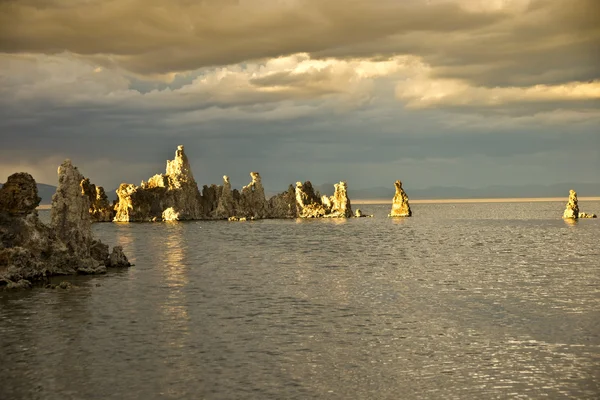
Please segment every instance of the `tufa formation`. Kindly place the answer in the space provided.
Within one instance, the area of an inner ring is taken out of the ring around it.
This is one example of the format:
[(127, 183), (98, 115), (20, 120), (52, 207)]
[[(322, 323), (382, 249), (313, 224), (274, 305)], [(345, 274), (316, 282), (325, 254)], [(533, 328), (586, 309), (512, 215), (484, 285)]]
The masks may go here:
[(399, 179), (395, 183), (395, 188), (396, 192), (393, 201), (391, 212), (388, 217), (408, 217), (412, 216), (412, 212), (409, 205), (409, 200), (407, 195), (402, 187), (402, 183)]
[(111, 255), (108, 246), (92, 237), (89, 198), (82, 194), (80, 183), (85, 179), (68, 159), (58, 168), (59, 184), (52, 200), (51, 222), (49, 226), (41, 222), (36, 209), (40, 201), (35, 180), (28, 173), (17, 173), (9, 176), (6, 183), (0, 190), (0, 286), (5, 286), (10, 288), (29, 287), (31, 281), (39, 280), (54, 275), (105, 273), (107, 267), (125, 267), (130, 265), (120, 247), (115, 247)]

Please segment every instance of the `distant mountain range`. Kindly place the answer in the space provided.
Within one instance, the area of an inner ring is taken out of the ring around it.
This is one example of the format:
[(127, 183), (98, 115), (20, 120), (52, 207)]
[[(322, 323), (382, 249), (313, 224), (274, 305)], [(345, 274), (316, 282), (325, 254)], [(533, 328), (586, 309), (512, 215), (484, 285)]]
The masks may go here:
[[(451, 199), (504, 198), (524, 198), (567, 197), (570, 189), (575, 189), (580, 197), (591, 197), (600, 196), (600, 183), (562, 183), (551, 185), (533, 185), (507, 186), (497, 185), (480, 188), (443, 187), (439, 186), (422, 189), (411, 189), (408, 185), (404, 187), (410, 199), (418, 200), (425, 199)], [(391, 187), (377, 187), (362, 189), (348, 189), (348, 194), (351, 200), (392, 199), (395, 193), (393, 186)], [(51, 204), (52, 195), (56, 192), (56, 186), (38, 183), (38, 193), (42, 200), (40, 204), (44, 205)], [(314, 186), (321, 194), (331, 196), (334, 190), (333, 184), (323, 184)], [(115, 189), (106, 192), (110, 202), (117, 198)], [(267, 192), (267, 197), (273, 196), (276, 192)]]

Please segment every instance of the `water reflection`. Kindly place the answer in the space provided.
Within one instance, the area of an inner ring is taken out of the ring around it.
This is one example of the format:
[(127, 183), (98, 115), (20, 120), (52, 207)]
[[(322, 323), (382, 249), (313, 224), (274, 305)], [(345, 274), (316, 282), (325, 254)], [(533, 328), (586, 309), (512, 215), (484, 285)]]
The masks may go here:
[(401, 225), (407, 223), (409, 217), (388, 217), (392, 222), (393, 224), (397, 225)]
[(578, 220), (577, 219), (567, 218), (568, 219), (563, 219), (566, 225), (571, 226), (576, 226), (578, 224)]

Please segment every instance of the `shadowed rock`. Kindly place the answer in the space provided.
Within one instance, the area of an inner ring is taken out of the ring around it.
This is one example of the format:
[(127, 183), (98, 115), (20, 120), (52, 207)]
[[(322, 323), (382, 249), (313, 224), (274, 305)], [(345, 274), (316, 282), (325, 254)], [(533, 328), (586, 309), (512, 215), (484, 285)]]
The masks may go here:
[(80, 184), (84, 178), (67, 159), (59, 168), (59, 184), (53, 199), (50, 227), (40, 221), (35, 207), (39, 202), (35, 180), (28, 174), (21, 173), (12, 175), (0, 191), (0, 285), (23, 280), (37, 280), (53, 275), (63, 275), (81, 273), (102, 273), (106, 271), (105, 265), (108, 258), (108, 246), (94, 240), (92, 236), (88, 197), (82, 194)]
[(268, 203), (266, 199), (264, 190), (259, 172), (250, 172), (251, 182), (247, 185), (243, 187), (240, 193), (240, 199), (237, 211), (237, 216), (256, 219), (260, 219), (268, 217), (269, 214)]
[(27, 173), (15, 173), (9, 177), (0, 190), (0, 210), (12, 215), (26, 215), (32, 212), (39, 204), (41, 199), (38, 195), (37, 186), (32, 176)]
[(234, 200), (233, 194), (230, 182), (228, 176), (223, 176), (223, 184), (221, 190), (221, 194), (217, 202), (217, 207), (215, 213), (215, 217), (221, 219), (227, 219), (235, 215), (236, 210), (236, 203)]
[(402, 183), (399, 179), (395, 183), (395, 188), (396, 192), (394, 197), (391, 211), (389, 215), (391, 217), (408, 217), (412, 216), (412, 212), (409, 205), (409, 200), (407, 195), (402, 187)]
[(284, 192), (274, 196), (269, 199), (269, 204), (270, 218), (279, 218), (283, 219), (290, 218), (297, 218), (296, 194), (293, 186), (289, 184), (288, 190)]

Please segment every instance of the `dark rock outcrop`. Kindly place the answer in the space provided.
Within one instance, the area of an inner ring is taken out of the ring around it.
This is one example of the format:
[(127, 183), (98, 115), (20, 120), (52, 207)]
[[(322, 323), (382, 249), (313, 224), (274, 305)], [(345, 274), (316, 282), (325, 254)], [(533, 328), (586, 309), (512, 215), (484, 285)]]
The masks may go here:
[(298, 216), (297, 208), (296, 203), (296, 195), (294, 187), (291, 185), (289, 185), (288, 190), (270, 198), (268, 203), (269, 205), (269, 217), (272, 218), (282, 219), (291, 218), (297, 218)]
[(408, 217), (412, 216), (412, 212), (409, 205), (409, 200), (407, 195), (402, 187), (402, 183), (399, 179), (395, 183), (395, 188), (396, 192), (394, 197), (391, 211), (389, 215), (391, 217)]
[(5, 212), (12, 216), (25, 215), (29, 214), (34, 211), (39, 204), (41, 199), (38, 195), (37, 187), (31, 175), (27, 173), (15, 173), (9, 177), (4, 185), (0, 189), (0, 210)]
[(24, 173), (15, 174), (8, 178), (7, 185), (0, 189), (0, 285), (4, 284), (11, 287), (16, 287), (12, 283), (24, 280), (34, 281), (53, 275), (64, 275), (80, 273), (106, 273), (106, 255), (108, 247), (93, 239), (91, 228), (91, 218), (89, 212), (89, 199), (82, 194), (80, 184), (84, 178), (68, 159), (59, 168), (59, 185), (53, 199), (50, 227), (41, 222), (35, 209), (40, 200), (37, 191), (36, 183), (31, 175)]
[(240, 195), (239, 204), (236, 211), (237, 216), (255, 219), (261, 219), (269, 217), (269, 206), (265, 197), (265, 193), (260, 176), (258, 172), (250, 172), (251, 182), (242, 188)]

